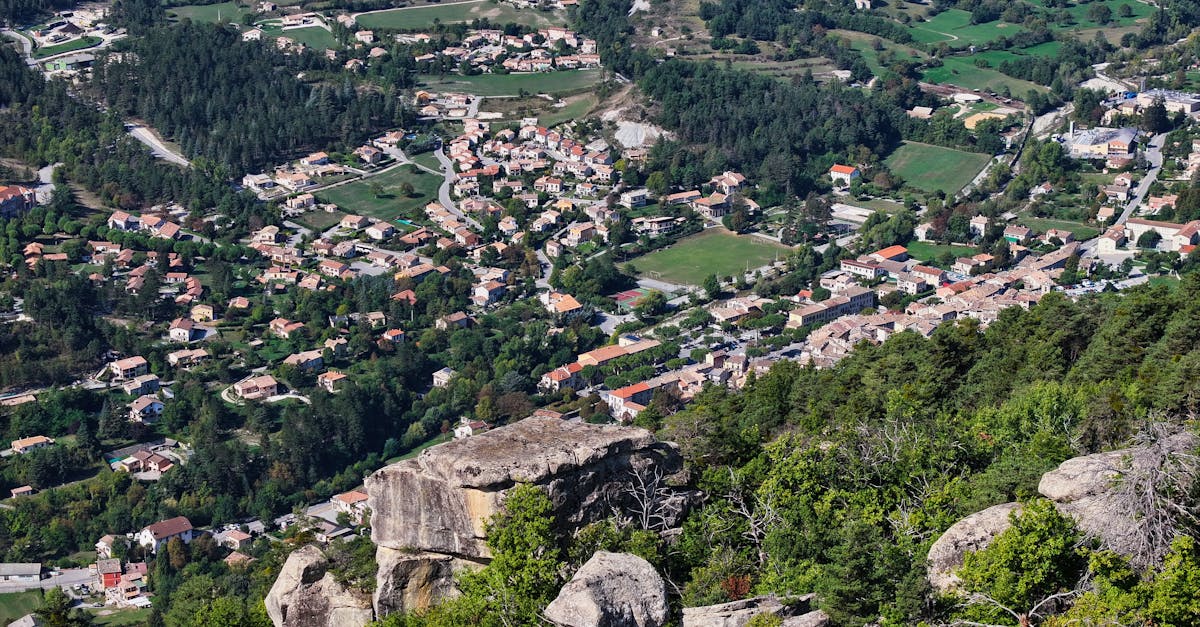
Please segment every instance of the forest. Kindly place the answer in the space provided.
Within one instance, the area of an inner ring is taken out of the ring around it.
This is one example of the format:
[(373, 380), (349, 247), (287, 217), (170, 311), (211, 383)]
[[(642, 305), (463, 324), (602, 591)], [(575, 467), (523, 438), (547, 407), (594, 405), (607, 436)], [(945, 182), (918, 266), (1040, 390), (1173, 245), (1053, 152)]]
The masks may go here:
[(190, 23), (151, 29), (115, 48), (94, 70), (91, 87), (96, 96), (121, 115), (148, 120), (159, 132), (179, 143), (189, 156), (202, 156), (227, 167), (229, 175), (236, 177), (312, 151), (333, 147), (352, 148), (364, 142), (373, 132), (402, 125), (402, 113), (394, 88), (361, 90), (343, 77), (310, 84), (297, 79), (297, 75), (328, 70), (331, 63), (313, 53), (285, 55), (270, 44), (242, 41), (237, 31), (217, 25)]

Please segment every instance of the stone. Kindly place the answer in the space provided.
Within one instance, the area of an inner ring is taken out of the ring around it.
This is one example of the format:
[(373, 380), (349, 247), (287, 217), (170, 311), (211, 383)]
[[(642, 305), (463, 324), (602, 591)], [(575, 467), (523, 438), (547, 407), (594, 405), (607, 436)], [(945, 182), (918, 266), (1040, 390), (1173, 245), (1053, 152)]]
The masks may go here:
[[(811, 601), (815, 598), (812, 594), (783, 600), (773, 595), (750, 598), (716, 605), (683, 608), (682, 627), (742, 627), (756, 616), (765, 615), (777, 616), (783, 619), (783, 625), (791, 625), (795, 627), (820, 627), (828, 622), (828, 616), (820, 610), (810, 611)], [(823, 615), (825, 623), (819, 620)]]
[(1021, 507), (1019, 503), (1007, 503), (994, 506), (966, 517), (951, 526), (930, 548), (928, 555), (928, 578), (932, 587), (939, 592), (944, 594), (952, 592), (960, 581), (955, 572), (963, 563), (964, 558), (967, 553), (981, 550), (990, 544), (993, 539), (1011, 526), (1010, 514), (1020, 511)]
[(595, 425), (544, 417), (531, 417), (488, 432), (427, 449), (416, 458), (392, 464), (370, 475), (365, 483), (372, 515), (372, 540), (379, 546), (399, 550), (443, 553), (477, 561), (491, 558), (484, 539), (484, 523), (501, 509), (505, 492), (520, 482), (543, 487), (553, 502), (560, 527), (569, 531), (609, 516), (613, 505), (622, 503), (621, 488), (628, 485), (631, 471), (657, 466), (666, 474), (677, 473), (683, 464), (674, 444), (658, 442), (648, 430), (612, 425)]
[(1133, 475), (1162, 462), (1163, 456), (1189, 452), (1195, 449), (1200, 441), (1193, 433), (1185, 431), (1166, 438), (1153, 447), (1139, 446), (1069, 459), (1053, 470), (1044, 474), (1039, 483), (1038, 492), (1053, 502), (1058, 511), (1073, 518), (1081, 532), (1100, 541), (1106, 548), (1128, 556), (1135, 546), (1139, 545), (1138, 538), (1142, 531), (1137, 517), (1122, 514), (1114, 488), (1120, 475), (1126, 473)]
[(463, 570), (479, 568), (481, 564), (438, 553), (400, 551), (384, 547), (377, 547), (376, 556), (378, 567), (373, 605), (377, 617), (382, 618), (392, 613), (427, 609), (441, 602), (458, 596), (459, 592), (455, 584), (455, 576)]
[(669, 616), (665, 581), (646, 560), (632, 554), (598, 551), (580, 568), (545, 610), (543, 615), (551, 622), (562, 627), (663, 627)]
[(327, 572), (328, 561), (320, 549), (310, 544), (294, 552), (289, 556), (265, 600), (268, 615), (275, 627), (363, 627), (374, 619), (369, 597), (349, 590), (335, 581), (332, 573)]

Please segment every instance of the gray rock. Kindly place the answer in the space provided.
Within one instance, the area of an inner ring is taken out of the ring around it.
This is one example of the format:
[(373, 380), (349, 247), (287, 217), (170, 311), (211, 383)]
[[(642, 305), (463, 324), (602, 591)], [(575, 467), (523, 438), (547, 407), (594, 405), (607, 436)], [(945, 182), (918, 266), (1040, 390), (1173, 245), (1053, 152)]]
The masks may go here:
[(663, 579), (647, 561), (635, 555), (597, 551), (562, 589), (557, 597), (544, 611), (544, 616), (554, 624), (564, 627), (660, 627), (665, 624), (669, 616), (666, 585)]
[(985, 548), (993, 539), (1011, 526), (1010, 513), (1019, 512), (1021, 507), (1019, 503), (1007, 503), (994, 506), (966, 517), (953, 525), (931, 546), (928, 555), (928, 577), (932, 587), (942, 593), (952, 592), (960, 581), (954, 571), (962, 566), (965, 555)]
[(1054, 503), (1059, 512), (1072, 517), (1082, 532), (1099, 540), (1106, 548), (1131, 557), (1143, 544), (1141, 516), (1131, 515), (1130, 508), (1120, 506), (1116, 488), (1120, 475), (1133, 478), (1162, 463), (1165, 457), (1191, 451), (1200, 443), (1194, 434), (1185, 431), (1166, 438), (1153, 446), (1141, 446), (1073, 458), (1062, 463), (1058, 468), (1043, 475), (1038, 487), (1039, 492)]
[(542, 486), (553, 501), (560, 525), (568, 531), (608, 516), (612, 505), (621, 501), (621, 487), (627, 484), (631, 469), (658, 466), (667, 474), (679, 471), (682, 462), (674, 445), (658, 442), (648, 431), (637, 428), (569, 422), (553, 418), (531, 417), (513, 424), (425, 450), (418, 457), (385, 467), (365, 479), (372, 517), (372, 540), (379, 546), (399, 550), (435, 552), (476, 560), (490, 558), (484, 539), (484, 522), (500, 510), (505, 492), (519, 482)]
[[(828, 622), (828, 616), (821, 611), (810, 611), (810, 604), (815, 596), (810, 594), (801, 597), (789, 598), (786, 604), (777, 597), (773, 595), (750, 598), (716, 605), (684, 608), (682, 627), (742, 627), (756, 616), (765, 615), (779, 616), (784, 619), (783, 625), (791, 625), (795, 627), (820, 627)], [(818, 620), (823, 616), (825, 623)]]
[(377, 617), (381, 619), (391, 613), (423, 610), (459, 595), (454, 578), (461, 570), (479, 568), (480, 564), (441, 554), (424, 552), (418, 553), (401, 551), (377, 546), (376, 557), (378, 567), (373, 605)]
[(332, 574), (327, 572), (327, 560), (319, 548), (310, 545), (297, 550), (289, 556), (265, 600), (267, 611), (275, 627), (363, 627), (374, 618), (369, 599), (364, 595), (346, 589), (336, 582)]

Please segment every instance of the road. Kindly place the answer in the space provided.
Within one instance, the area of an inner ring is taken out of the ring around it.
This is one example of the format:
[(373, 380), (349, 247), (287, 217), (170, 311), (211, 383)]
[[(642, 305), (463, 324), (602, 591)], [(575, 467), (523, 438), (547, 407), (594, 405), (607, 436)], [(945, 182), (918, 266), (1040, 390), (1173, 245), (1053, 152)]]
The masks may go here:
[(11, 39), (14, 39), (21, 43), (22, 53), (26, 60), (27, 65), (31, 67), (36, 66), (38, 62), (32, 57), (32, 41), (27, 37), (7, 28), (0, 29), (0, 34)]
[(439, 147), (434, 153), (442, 168), (443, 182), (439, 189), (439, 201), (451, 214), (480, 232), (484, 229), (481, 224), (458, 209), (451, 196), (450, 191), (455, 175), (454, 164), (445, 154), (443, 148)]
[(130, 135), (142, 143), (151, 148), (151, 151), (154, 156), (179, 165), (186, 167), (190, 166), (190, 161), (181, 154), (173, 151), (162, 142), (157, 136), (153, 130), (146, 126), (138, 124), (131, 124), (127, 127)]
[[(1145, 156), (1151, 167), (1139, 184), (1134, 194), (1127, 203), (1123, 211), (1116, 219), (1113, 224), (1123, 224), (1130, 218), (1143, 201), (1150, 188), (1156, 181), (1161, 171), (1163, 162), (1162, 148), (1167, 134), (1160, 134), (1151, 138), (1147, 145)], [(1098, 237), (1081, 243), (1080, 250), (1080, 256), (1092, 256), (1099, 241)]]
[(63, 163), (54, 163), (38, 170), (38, 180), (39, 184), (35, 189), (36, 198), (39, 203), (48, 203), (51, 199), (54, 187), (53, 180), (53, 173)]

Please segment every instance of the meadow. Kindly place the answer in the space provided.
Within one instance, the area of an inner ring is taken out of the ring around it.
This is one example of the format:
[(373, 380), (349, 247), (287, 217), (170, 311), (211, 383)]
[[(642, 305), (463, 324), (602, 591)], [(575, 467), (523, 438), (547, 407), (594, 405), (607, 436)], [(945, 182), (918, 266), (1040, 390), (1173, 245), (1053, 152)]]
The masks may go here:
[(536, 27), (566, 24), (566, 15), (561, 11), (542, 11), (534, 9), (520, 9), (507, 4), (501, 4), (488, 0), (478, 0), (430, 6), (392, 9), (361, 14), (357, 15), (357, 24), (363, 28), (379, 28), (413, 30), (427, 29), (438, 23), (446, 24), (468, 22), (481, 18), (485, 18), (495, 24), (513, 23)]
[(757, 237), (736, 235), (721, 228), (714, 228), (686, 238), (664, 249), (658, 250), (632, 260), (629, 264), (635, 267), (639, 275), (679, 284), (698, 285), (709, 275), (730, 276), (765, 265), (790, 253), (792, 249)]
[(440, 78), (424, 75), (420, 77), (420, 86), (427, 89), (443, 91), (461, 91), (482, 96), (516, 96), (524, 92), (528, 94), (559, 94), (584, 89), (596, 84), (601, 79), (601, 71), (595, 69), (534, 73), (506, 74), (482, 74), (471, 76), (450, 75)]
[[(436, 199), (438, 188), (442, 182), (441, 178), (423, 171), (411, 172), (409, 165), (403, 165), (378, 175), (322, 191), (317, 194), (321, 201), (337, 204), (341, 209), (349, 213), (370, 216), (389, 221), (411, 217), (427, 204)], [(413, 196), (405, 196), (400, 191), (400, 187), (407, 182), (413, 186)], [(374, 184), (380, 185), (383, 193), (378, 196), (371, 190)]]
[(240, 23), (242, 15), (253, 12), (249, 7), (239, 5), (233, 2), (223, 2), (218, 4), (202, 5), (188, 5), (166, 9), (169, 17), (181, 20), (187, 18), (194, 22), (208, 22), (215, 23), (219, 21), (234, 23)]
[(927, 192), (942, 191), (949, 195), (956, 194), (980, 172), (990, 159), (987, 155), (913, 142), (906, 142), (891, 154), (885, 162), (892, 172), (903, 178), (908, 185)]

